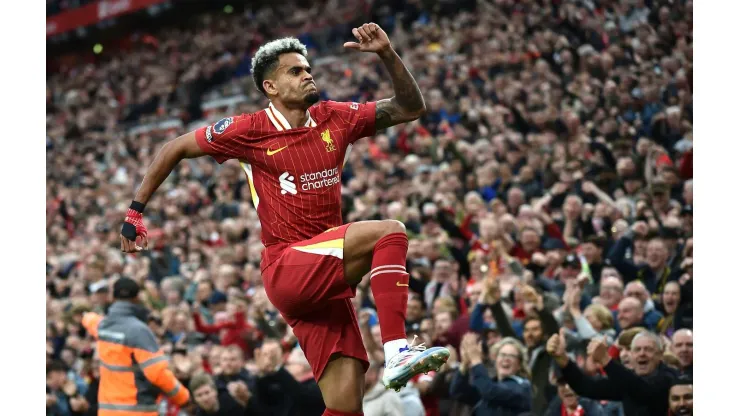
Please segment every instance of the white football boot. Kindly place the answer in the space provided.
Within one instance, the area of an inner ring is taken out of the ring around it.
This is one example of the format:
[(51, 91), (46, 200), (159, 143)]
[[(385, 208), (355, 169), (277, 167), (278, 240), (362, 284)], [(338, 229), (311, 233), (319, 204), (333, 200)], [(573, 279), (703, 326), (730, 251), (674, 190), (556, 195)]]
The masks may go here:
[(426, 373), (432, 370), (438, 371), (441, 366), (446, 363), (450, 355), (449, 349), (442, 347), (434, 347), (427, 349), (423, 343), (416, 346), (414, 346), (417, 336), (414, 336), (412, 344), (392, 357), (387, 361), (382, 379), (383, 385), (388, 389), (392, 389), (399, 391), (412, 378), (418, 374), (422, 373)]

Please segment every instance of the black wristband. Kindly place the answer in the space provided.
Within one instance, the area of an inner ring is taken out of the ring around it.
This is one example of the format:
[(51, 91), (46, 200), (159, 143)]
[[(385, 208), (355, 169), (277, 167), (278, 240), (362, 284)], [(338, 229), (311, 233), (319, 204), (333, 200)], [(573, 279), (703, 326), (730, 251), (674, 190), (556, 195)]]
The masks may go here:
[(139, 202), (134, 200), (131, 204), (130, 207), (132, 209), (142, 214), (145, 208), (145, 204)]

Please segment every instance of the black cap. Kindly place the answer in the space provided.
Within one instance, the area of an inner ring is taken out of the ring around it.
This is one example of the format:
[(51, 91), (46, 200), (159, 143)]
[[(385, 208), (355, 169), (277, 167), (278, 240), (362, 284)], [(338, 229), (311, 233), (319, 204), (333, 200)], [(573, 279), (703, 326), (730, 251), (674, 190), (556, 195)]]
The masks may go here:
[(580, 261), (578, 258), (575, 254), (568, 254), (565, 258), (562, 264), (563, 267), (569, 267), (580, 268), (581, 264), (580, 265)]
[(125, 277), (121, 277), (114, 283), (113, 290), (113, 297), (116, 299), (129, 300), (137, 298), (139, 291), (139, 285), (133, 280), (129, 278)]

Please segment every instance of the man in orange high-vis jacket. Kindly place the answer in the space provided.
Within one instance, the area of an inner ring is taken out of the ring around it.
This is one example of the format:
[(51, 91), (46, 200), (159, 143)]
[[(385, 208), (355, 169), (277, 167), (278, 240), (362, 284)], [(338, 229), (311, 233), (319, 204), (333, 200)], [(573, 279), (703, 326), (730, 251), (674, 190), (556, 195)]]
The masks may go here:
[(168, 357), (163, 354), (158, 345), (155, 336), (146, 324), (147, 310), (138, 303), (139, 285), (129, 278), (120, 278), (115, 283), (113, 289), (114, 302), (105, 317), (92, 313), (85, 314), (82, 322), (87, 331), (97, 340), (97, 347), (100, 361), (99, 409), (98, 416), (158, 416), (158, 403), (164, 393), (177, 405), (184, 406), (189, 402), (190, 396), (189, 391), (176, 378), (168, 368)]

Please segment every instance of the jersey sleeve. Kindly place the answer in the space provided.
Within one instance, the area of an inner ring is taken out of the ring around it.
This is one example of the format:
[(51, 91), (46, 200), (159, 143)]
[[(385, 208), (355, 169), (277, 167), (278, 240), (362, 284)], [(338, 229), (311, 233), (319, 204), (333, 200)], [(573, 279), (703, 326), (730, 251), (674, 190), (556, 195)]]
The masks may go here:
[(362, 138), (374, 135), (376, 133), (375, 124), (375, 102), (364, 103), (348, 102), (338, 102), (330, 101), (326, 104), (338, 114), (347, 127), (347, 135), (350, 144)]
[(243, 157), (247, 148), (246, 144), (247, 132), (251, 129), (253, 122), (253, 114), (244, 114), (240, 115), (224, 118), (211, 125), (209, 125), (199, 128), (195, 131), (196, 140), (200, 148), (206, 153), (212, 156), (220, 164), (231, 159), (238, 159)]

